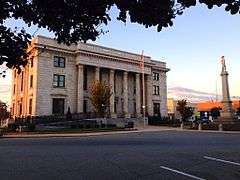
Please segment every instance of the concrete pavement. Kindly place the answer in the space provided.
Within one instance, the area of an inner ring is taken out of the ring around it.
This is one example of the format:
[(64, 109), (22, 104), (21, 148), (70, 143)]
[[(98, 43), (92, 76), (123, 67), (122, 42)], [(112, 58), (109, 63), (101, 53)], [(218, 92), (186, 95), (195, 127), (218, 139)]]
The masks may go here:
[(204, 133), (188, 131), (180, 131), (162, 131), (120, 134), (104, 136), (71, 137), (65, 138), (40, 138), (0, 139), (0, 174), (1, 180), (23, 179), (26, 180), (43, 180), (64, 179), (62, 180), (88, 179), (92, 180), (97, 179), (105, 180), (116, 179), (138, 179), (142, 180), (167, 179), (229, 179), (234, 180), (240, 179), (239, 162), (240, 164), (240, 134), (211, 133), (208, 132)]

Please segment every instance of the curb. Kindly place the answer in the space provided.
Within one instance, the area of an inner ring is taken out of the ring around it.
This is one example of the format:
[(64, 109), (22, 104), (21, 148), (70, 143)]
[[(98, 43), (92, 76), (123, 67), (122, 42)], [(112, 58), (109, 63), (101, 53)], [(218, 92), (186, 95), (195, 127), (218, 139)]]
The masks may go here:
[(192, 132), (209, 133), (217, 133), (232, 134), (240, 134), (240, 131), (225, 131), (211, 130), (198, 130), (184, 129), (176, 129), (176, 131)]
[(151, 132), (159, 132), (163, 131), (176, 130), (174, 129), (150, 129), (152, 130), (142, 129), (144, 130), (140, 130), (124, 131), (107, 132), (89, 133), (74, 133), (56, 134), (40, 134), (22, 135), (3, 135), (0, 139), (4, 139), (25, 138), (49, 138), (66, 137), (82, 137), (99, 136), (111, 135), (120, 134), (138, 133)]
[(176, 128), (167, 128), (165, 129), (143, 129), (127, 131), (108, 132), (84, 133), (74, 133), (56, 134), (40, 134), (22, 135), (4, 135), (0, 137), (0, 139), (9, 139), (28, 138), (56, 138), (60, 137), (64, 138), (71, 137), (85, 137), (98, 136), (115, 135), (120, 134), (139, 133), (156, 132), (169, 131), (186, 132), (205, 133), (214, 133), (233, 134), (240, 134), (240, 131), (223, 131), (205, 130), (192, 130)]

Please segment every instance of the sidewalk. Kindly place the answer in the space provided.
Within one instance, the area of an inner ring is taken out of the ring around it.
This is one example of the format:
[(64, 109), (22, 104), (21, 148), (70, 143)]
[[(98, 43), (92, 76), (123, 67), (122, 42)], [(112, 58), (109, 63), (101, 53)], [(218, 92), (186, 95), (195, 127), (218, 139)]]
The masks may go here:
[(127, 131), (119, 131), (103, 132), (99, 132), (79, 133), (72, 133), (52, 134), (20, 134), (8, 135), (4, 135), (0, 138), (40, 138), (59, 137), (80, 137), (97, 136), (108, 135), (123, 134), (136, 133), (153, 132), (170, 131), (183, 132), (187, 132), (206, 133), (216, 133), (235, 134), (240, 134), (240, 131), (224, 131), (204, 130), (193, 130), (176, 128), (164, 126), (145, 126), (147, 127), (139, 126), (141, 127), (136, 127), (136, 129)]
[(165, 127), (147, 126), (145, 128), (143, 127), (137, 127), (137, 129), (124, 131), (119, 131), (103, 132), (99, 132), (81, 133), (71, 133), (53, 134), (21, 134), (7, 135), (3, 135), (2, 138), (39, 138), (56, 137), (82, 137), (93, 136), (106, 135), (123, 134), (135, 133), (150, 132), (166, 131), (173, 130), (177, 130), (177, 128)]

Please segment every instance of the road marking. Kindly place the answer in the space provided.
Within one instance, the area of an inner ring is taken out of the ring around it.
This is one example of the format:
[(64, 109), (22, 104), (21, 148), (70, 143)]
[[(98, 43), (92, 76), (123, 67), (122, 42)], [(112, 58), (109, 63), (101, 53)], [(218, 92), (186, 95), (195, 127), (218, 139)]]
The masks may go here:
[(217, 161), (221, 162), (235, 165), (240, 166), (240, 163), (230, 161), (216, 158), (211, 157), (207, 156), (204, 156), (205, 159), (214, 160), (212, 161)]
[(179, 174), (189, 177), (193, 179), (202, 180), (206, 180), (204, 179), (199, 177), (186, 173), (173, 169), (163, 166), (160, 167), (163, 169), (168, 170), (176, 173)]

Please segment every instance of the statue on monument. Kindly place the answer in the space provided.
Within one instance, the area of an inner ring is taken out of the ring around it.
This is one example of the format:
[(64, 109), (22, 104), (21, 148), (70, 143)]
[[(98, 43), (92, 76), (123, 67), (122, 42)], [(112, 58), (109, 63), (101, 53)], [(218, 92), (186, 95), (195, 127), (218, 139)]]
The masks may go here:
[(223, 96), (222, 103), (223, 107), (221, 113), (221, 118), (219, 118), (223, 121), (234, 121), (233, 111), (232, 106), (232, 102), (230, 96), (229, 90), (228, 75), (229, 75), (226, 67), (225, 58), (224, 56), (221, 57), (222, 69), (221, 75), (222, 83), (222, 98)]

